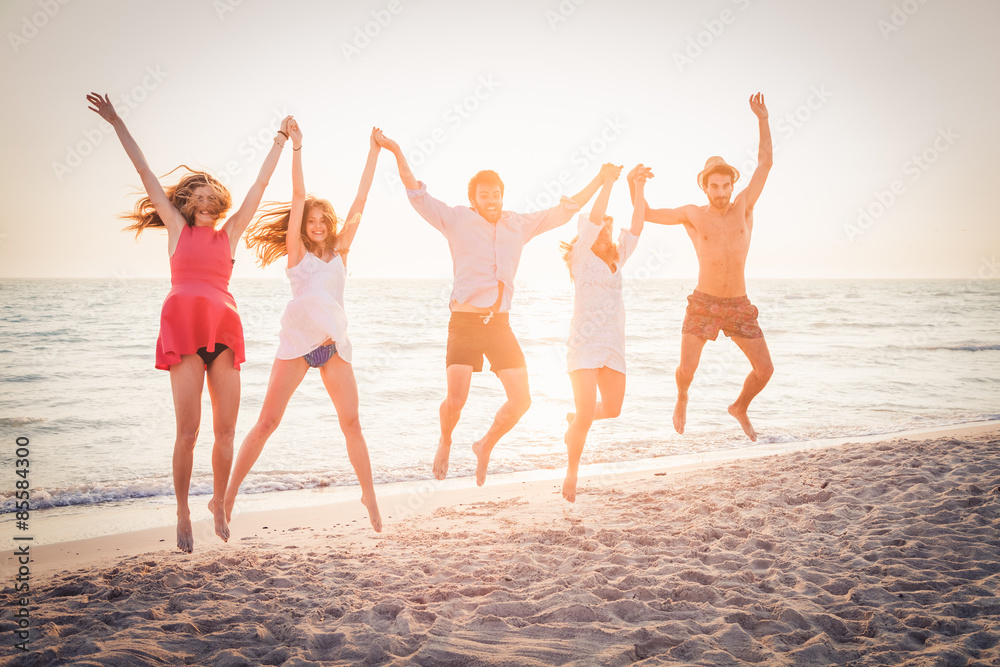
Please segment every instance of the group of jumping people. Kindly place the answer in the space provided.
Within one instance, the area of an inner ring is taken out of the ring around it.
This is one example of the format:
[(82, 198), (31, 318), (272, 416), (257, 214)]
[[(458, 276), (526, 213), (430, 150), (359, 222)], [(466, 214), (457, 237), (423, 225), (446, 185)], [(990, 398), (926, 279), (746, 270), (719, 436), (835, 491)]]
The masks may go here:
[[(752, 366), (738, 398), (728, 409), (752, 441), (757, 437), (746, 410), (774, 371), (754, 307), (747, 298), (744, 271), (753, 224), (753, 210), (773, 162), (768, 116), (762, 94), (751, 95), (750, 106), (760, 125), (759, 162), (746, 188), (732, 198), (739, 171), (719, 157), (710, 157), (696, 178), (709, 203), (654, 210), (645, 201), (644, 188), (653, 171), (640, 163), (626, 175), (634, 210), (629, 224), (614, 241), (612, 218), (606, 214), (610, 193), (623, 167), (605, 163), (587, 187), (546, 210), (524, 215), (503, 209), (504, 185), (496, 171), (479, 171), (468, 183), (469, 206), (449, 206), (428, 194), (425, 184), (415, 178), (398, 144), (373, 127), (358, 192), (345, 218), (338, 218), (329, 201), (306, 194), (302, 163), (303, 133), (294, 116), (284, 118), (256, 179), (236, 213), (230, 192), (211, 174), (186, 168), (176, 185), (162, 185), (106, 95), (89, 94), (90, 108), (111, 124), (138, 173), (146, 193), (126, 216), (136, 236), (148, 228), (166, 228), (172, 287), (162, 306), (155, 368), (169, 370), (176, 420), (172, 475), (177, 504), (177, 547), (187, 553), (194, 549), (188, 495), (201, 416), (201, 397), (206, 380), (211, 401), (214, 433), (212, 511), (217, 536), (226, 541), (238, 489), (281, 420), (290, 399), (310, 368), (316, 368), (332, 401), (373, 529), (382, 531), (369, 455), (358, 417), (359, 400), (344, 305), (346, 262), (368, 198), (380, 150), (392, 152), (411, 206), (449, 241), (454, 273), (446, 356), (447, 393), (439, 408), (441, 434), (432, 468), (437, 480), (447, 476), (453, 433), (469, 394), (473, 372), (482, 372), (484, 355), (507, 395), (486, 434), (473, 444), (477, 485), (484, 484), (492, 449), (530, 408), (527, 363), (508, 322), (516, 273), (524, 245), (534, 237), (577, 218), (577, 237), (561, 246), (576, 291), (567, 354), (575, 405), (564, 436), (569, 460), (561, 495), (575, 502), (578, 470), (585, 440), (594, 419), (618, 417), (625, 394), (625, 319), (621, 269), (637, 246), (645, 222), (685, 226), (699, 259), (699, 279), (688, 301), (683, 327), (673, 422), (676, 432), (684, 433), (689, 388), (706, 341), (724, 331), (746, 355)], [(242, 237), (264, 267), (284, 257), (293, 295), (282, 317), (277, 350), (260, 414), (233, 460), (235, 429), (241, 393), (239, 370), (245, 356), (242, 324), (229, 285), (237, 245)], [(265, 190), (287, 142), (292, 142), (292, 200), (260, 206)], [(590, 212), (579, 212), (597, 194)]]

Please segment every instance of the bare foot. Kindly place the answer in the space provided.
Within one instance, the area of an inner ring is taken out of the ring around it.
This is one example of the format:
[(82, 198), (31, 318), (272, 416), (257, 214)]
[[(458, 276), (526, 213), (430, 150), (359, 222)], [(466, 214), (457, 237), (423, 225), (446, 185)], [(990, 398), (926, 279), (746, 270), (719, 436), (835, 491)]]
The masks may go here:
[(686, 422), (686, 408), (688, 401), (687, 395), (681, 396), (679, 394), (673, 416), (673, 423), (675, 430), (678, 434), (683, 434)]
[(757, 441), (757, 435), (747, 415), (746, 410), (737, 408), (735, 403), (729, 406), (728, 410), (729, 414), (733, 416), (739, 422), (747, 436), (753, 441)]
[(566, 414), (566, 421), (570, 424), (572, 423), (575, 418), (575, 413), (571, 412), (570, 412)]
[(189, 516), (182, 517), (178, 515), (177, 528), (177, 546), (180, 551), (187, 553), (192, 553), (194, 540), (191, 522)]
[[(226, 513), (223, 506), (221, 507), (222, 503), (217, 504), (214, 498), (208, 502), (208, 508), (212, 513), (214, 517), (215, 528), (215, 532), (224, 542), (228, 542), (230, 535)], [(216, 510), (217, 505), (220, 507)]]
[(361, 500), (362, 504), (366, 507), (372, 527), (375, 531), (380, 533), (382, 530), (382, 521), (374, 493), (370, 497), (363, 494)]
[(224, 502), (225, 512), (225, 516), (227, 524), (232, 521), (232, 513), (234, 508), (235, 502), (235, 495), (231, 499), (227, 496)]
[(577, 477), (576, 473), (570, 473), (568, 472), (562, 486), (562, 496), (569, 502), (575, 502), (576, 494)]
[(435, 478), (439, 480), (444, 480), (447, 474), (449, 466), (450, 442), (445, 443), (443, 439), (439, 441), (439, 446), (434, 459), (433, 470)]
[(472, 449), (477, 458), (476, 479), (477, 486), (482, 486), (484, 484), (490, 457), (490, 451), (486, 451), (481, 439), (472, 445)]

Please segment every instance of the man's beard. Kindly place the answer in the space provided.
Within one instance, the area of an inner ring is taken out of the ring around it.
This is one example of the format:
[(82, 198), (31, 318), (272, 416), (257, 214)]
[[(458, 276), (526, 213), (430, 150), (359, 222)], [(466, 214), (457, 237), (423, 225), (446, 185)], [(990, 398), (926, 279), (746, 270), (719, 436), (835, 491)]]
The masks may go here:
[(501, 209), (499, 208), (492, 212), (487, 209), (483, 208), (481, 209), (477, 208), (477, 212), (485, 219), (492, 224), (498, 223), (501, 213)]

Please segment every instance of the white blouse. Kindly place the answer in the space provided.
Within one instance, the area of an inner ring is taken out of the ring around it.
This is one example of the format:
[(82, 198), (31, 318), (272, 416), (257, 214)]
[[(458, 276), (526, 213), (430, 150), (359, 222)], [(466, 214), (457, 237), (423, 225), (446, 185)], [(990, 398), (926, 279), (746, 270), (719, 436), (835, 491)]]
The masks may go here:
[(637, 246), (638, 238), (626, 228), (621, 230), (618, 241), (619, 258), (614, 273), (603, 259), (594, 254), (591, 247), (598, 237), (603, 225), (590, 222), (588, 214), (581, 214), (578, 219), (578, 237), (570, 256), (570, 265), (575, 287), (574, 309), (568, 344), (568, 370), (609, 367), (625, 374), (624, 342), (625, 330), (625, 312), (622, 291), (621, 269)]

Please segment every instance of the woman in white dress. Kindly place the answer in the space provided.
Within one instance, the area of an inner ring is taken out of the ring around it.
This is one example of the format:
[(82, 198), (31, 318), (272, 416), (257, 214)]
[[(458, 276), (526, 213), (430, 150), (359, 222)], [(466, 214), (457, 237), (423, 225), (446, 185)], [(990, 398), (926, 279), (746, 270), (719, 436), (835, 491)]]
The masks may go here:
[(288, 127), (293, 146), (293, 194), (291, 203), (274, 205), (259, 217), (247, 236), (247, 246), (254, 250), (261, 265), (265, 266), (287, 254), (286, 274), (291, 283), (292, 297), (282, 317), (279, 344), (259, 418), (242, 443), (233, 468), (225, 499), (226, 514), (230, 519), (239, 487), (259, 456), (268, 438), (278, 426), (291, 397), (311, 367), (319, 368), (321, 378), (333, 402), (346, 442), (349, 458), (361, 486), (363, 502), (375, 531), (380, 532), (382, 524), (375, 496), (369, 455), (358, 418), (358, 391), (351, 363), (351, 350), (343, 301), (347, 254), (354, 239), (373, 179), (379, 148), (376, 142), (377, 128), (372, 128), (369, 153), (356, 196), (343, 227), (338, 231), (338, 221), (329, 201), (306, 196), (301, 159), (301, 130), (293, 118)]
[(578, 469), (587, 434), (594, 420), (617, 417), (620, 413), (625, 389), (624, 327), (625, 323), (621, 268), (635, 249), (642, 230), (645, 214), (642, 190), (648, 171), (643, 171), (638, 178), (631, 228), (622, 228), (617, 244), (612, 242), (613, 219), (605, 214), (613, 184), (620, 174), (621, 166), (605, 174), (604, 182), (590, 214), (581, 214), (578, 219), (578, 236), (570, 243), (563, 243), (564, 255), (575, 285), (574, 309), (568, 346), (568, 369), (573, 389), (576, 411), (567, 416), (570, 423), (564, 439), (568, 449), (568, 470), (562, 489), (562, 496), (570, 502), (575, 502)]

